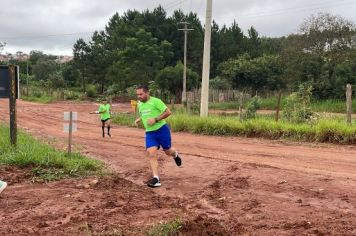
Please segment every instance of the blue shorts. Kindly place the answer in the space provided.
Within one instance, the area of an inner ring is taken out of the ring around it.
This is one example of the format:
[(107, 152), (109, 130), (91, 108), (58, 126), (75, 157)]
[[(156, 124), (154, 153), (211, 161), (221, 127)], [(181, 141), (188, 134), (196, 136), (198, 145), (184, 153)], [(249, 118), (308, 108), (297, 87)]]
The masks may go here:
[(146, 132), (146, 138), (145, 136), (146, 142), (146, 149), (153, 147), (157, 147), (158, 150), (162, 145), (163, 150), (169, 150), (171, 147), (171, 135), (169, 126), (166, 124), (159, 129), (155, 131)]

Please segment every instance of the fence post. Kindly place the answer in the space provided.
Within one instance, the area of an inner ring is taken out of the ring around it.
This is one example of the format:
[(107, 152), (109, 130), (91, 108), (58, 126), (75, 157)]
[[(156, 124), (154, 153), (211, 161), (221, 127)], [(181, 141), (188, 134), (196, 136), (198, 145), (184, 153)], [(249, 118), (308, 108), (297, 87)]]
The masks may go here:
[(10, 94), (9, 99), (10, 119), (10, 138), (11, 144), (15, 146), (17, 142), (17, 117), (16, 100), (17, 96), (16, 91), (17, 86), (16, 79), (17, 74), (16, 71), (16, 66), (13, 65), (9, 65), (8, 70), (9, 70)]
[(71, 154), (72, 138), (73, 119), (73, 115), (72, 111), (70, 111), (69, 116), (69, 131), (68, 146), (68, 156), (72, 155)]
[(347, 84), (346, 89), (346, 95), (347, 105), (346, 103), (347, 111), (347, 123), (351, 125), (352, 121), (352, 86), (349, 84)]
[(277, 105), (276, 110), (276, 114), (275, 121), (278, 122), (279, 118), (280, 104), (282, 92), (281, 89), (278, 94)]

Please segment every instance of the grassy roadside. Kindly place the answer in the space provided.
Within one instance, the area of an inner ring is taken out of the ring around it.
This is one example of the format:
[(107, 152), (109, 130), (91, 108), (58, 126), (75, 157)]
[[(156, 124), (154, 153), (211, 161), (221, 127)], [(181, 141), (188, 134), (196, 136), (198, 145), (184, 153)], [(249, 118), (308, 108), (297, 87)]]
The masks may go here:
[[(321, 119), (313, 124), (300, 124), (290, 123), (283, 121), (275, 122), (272, 117), (264, 116), (259, 116), (258, 118), (240, 122), (237, 117), (223, 116), (213, 116), (206, 118), (201, 118), (197, 116), (185, 114), (175, 114), (166, 120), (173, 130), (198, 134), (222, 136), (232, 136), (255, 137), (259, 137), (271, 139), (284, 139), (296, 141), (318, 142), (322, 142), (342, 144), (356, 144), (356, 125), (350, 126), (340, 119)], [(133, 114), (117, 114), (113, 119), (114, 123), (127, 126), (134, 127), (133, 123), (135, 118)]]
[[(346, 105), (345, 101), (339, 100), (325, 100), (321, 101), (312, 101), (311, 105), (311, 109), (316, 112), (342, 113), (346, 113)], [(211, 109), (222, 110), (238, 110), (239, 106), (238, 102), (226, 102), (224, 103), (213, 103), (209, 104), (209, 108)], [(270, 98), (261, 98), (260, 103), (261, 101), (261, 104), (259, 109), (264, 110), (276, 110), (277, 98), (273, 97)], [(281, 108), (285, 105), (286, 101), (285, 97), (281, 99)], [(356, 111), (356, 101), (354, 98), (353, 103), (353, 111)], [(247, 103), (242, 107), (246, 107), (248, 102)]]
[(42, 143), (27, 134), (20, 132), (18, 135), (18, 143), (16, 148), (11, 146), (9, 140), (9, 129), (1, 123), (0, 126), (0, 165), (13, 165), (22, 168), (32, 168), (33, 179), (36, 180), (52, 181), (72, 177), (81, 177), (91, 175), (100, 175), (104, 173), (104, 165), (99, 161), (85, 157), (79, 154), (75, 153), (69, 157), (65, 152), (56, 150), (52, 147)]
[(40, 103), (46, 104), (49, 103), (56, 101), (56, 98), (51, 96), (43, 96), (39, 97), (33, 96), (21, 96), (21, 99), (25, 101)]

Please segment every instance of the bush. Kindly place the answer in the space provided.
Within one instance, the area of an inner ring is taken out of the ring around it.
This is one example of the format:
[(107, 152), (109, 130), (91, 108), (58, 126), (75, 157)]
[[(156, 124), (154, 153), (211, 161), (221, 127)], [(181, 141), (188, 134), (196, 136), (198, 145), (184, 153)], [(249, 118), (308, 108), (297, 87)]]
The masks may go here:
[(126, 90), (127, 94), (128, 94), (129, 98), (134, 99), (132, 98), (136, 98), (136, 94), (137, 86), (135, 85), (130, 87), (129, 86)]
[(71, 91), (65, 90), (64, 92), (64, 96), (65, 100), (76, 100), (80, 98), (81, 96), (82, 95), (78, 92)]
[(86, 93), (87, 97), (92, 98), (96, 97), (97, 95), (97, 90), (95, 86), (93, 85), (88, 85), (86, 91)]
[(260, 109), (261, 102), (259, 97), (257, 96), (256, 96), (252, 98), (252, 99), (248, 104), (246, 108), (246, 110), (244, 114), (243, 115), (243, 119), (251, 119), (256, 117), (256, 113), (258, 109)]
[(312, 86), (305, 85), (301, 84), (303, 85), (300, 85), (298, 91), (291, 94), (287, 97), (285, 107), (284, 105), (283, 113), (283, 117), (289, 121), (292, 122), (297, 123), (301, 123), (309, 121), (312, 117), (316, 117), (311, 109), (311, 104)]
[(123, 92), (118, 84), (114, 84), (110, 86), (109, 86), (107, 90), (107, 95), (111, 96), (115, 96), (122, 95), (123, 93)]

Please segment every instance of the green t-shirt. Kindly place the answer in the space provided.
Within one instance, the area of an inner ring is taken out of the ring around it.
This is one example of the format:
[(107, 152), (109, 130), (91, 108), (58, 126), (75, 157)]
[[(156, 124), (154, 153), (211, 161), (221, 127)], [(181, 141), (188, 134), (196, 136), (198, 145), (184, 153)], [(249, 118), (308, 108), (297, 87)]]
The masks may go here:
[[(105, 120), (110, 118), (111, 117), (110, 112), (110, 104), (102, 104), (99, 106), (100, 118), (101, 120)], [(101, 113), (102, 112), (104, 113)]]
[(147, 132), (154, 131), (158, 130), (160, 128), (164, 125), (167, 123), (163, 120), (159, 120), (161, 121), (155, 123), (154, 125), (150, 126), (147, 124), (147, 120), (150, 119), (159, 117), (167, 108), (167, 106), (159, 99), (151, 96), (149, 100), (145, 102), (139, 102), (138, 105), (138, 112), (139, 110), (140, 117)]

